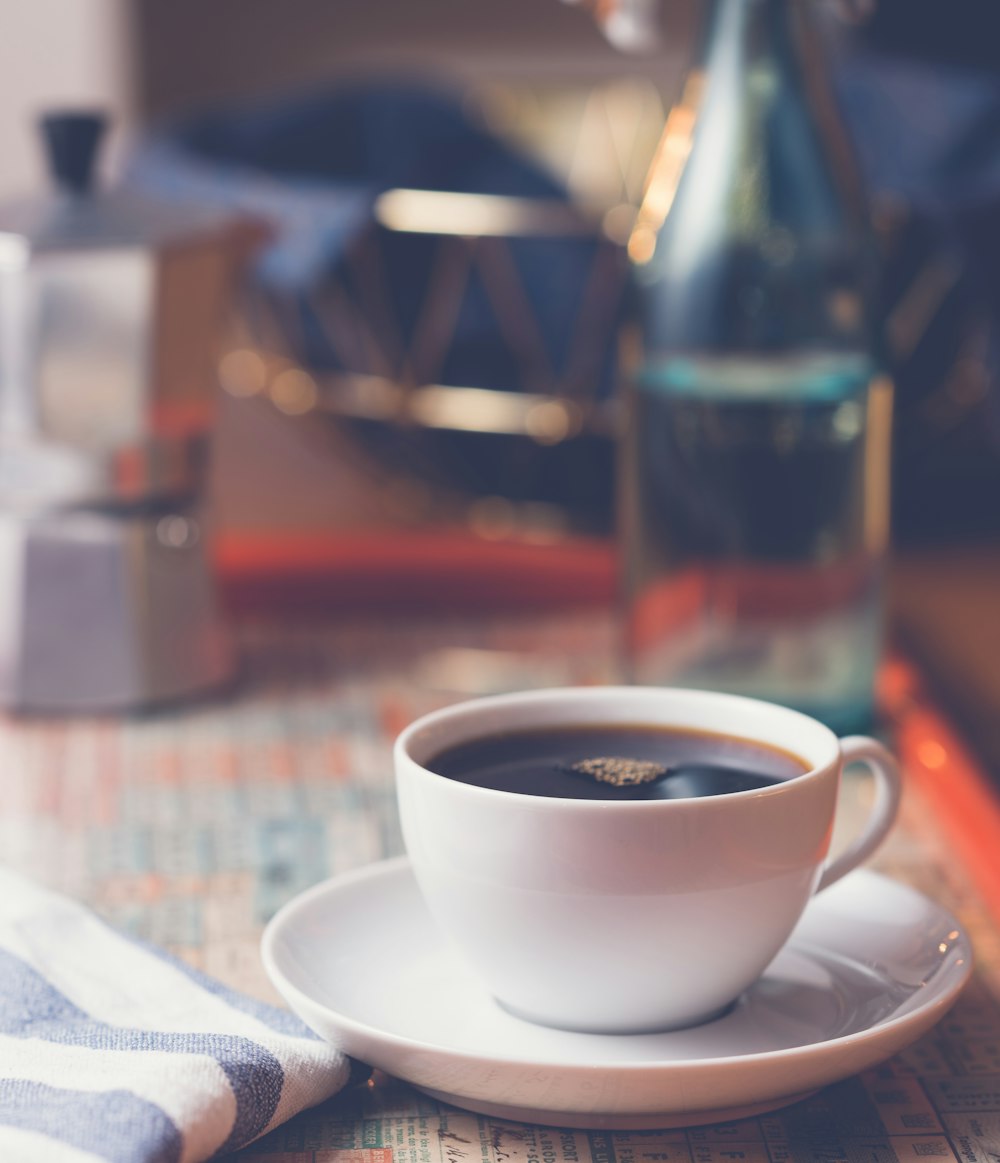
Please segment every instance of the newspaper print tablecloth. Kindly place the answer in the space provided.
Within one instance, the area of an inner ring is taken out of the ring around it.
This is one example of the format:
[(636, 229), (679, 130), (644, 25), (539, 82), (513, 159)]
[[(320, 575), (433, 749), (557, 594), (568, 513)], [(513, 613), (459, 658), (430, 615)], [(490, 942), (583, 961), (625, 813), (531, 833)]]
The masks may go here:
[[(4, 720), (0, 723), (0, 851), (7, 866), (89, 903), (111, 922), (168, 948), (201, 969), (264, 999), (277, 1000), (257, 956), (260, 932), (271, 915), (296, 892), (328, 876), (401, 852), (389, 756), (392, 737), (411, 718), (437, 705), (489, 691), (613, 679), (614, 643), (609, 623), (590, 611), (580, 615), (432, 621), (375, 619), (318, 625), (245, 627), (241, 686), (225, 698), (130, 719)], [(294, 1120), (239, 1156), (255, 1163), (835, 1163), (902, 1163), (924, 1159), (949, 1163), (996, 1163), (1000, 1152), (1000, 933), (935, 831), (931, 812), (912, 790), (905, 798), (902, 821), (876, 864), (954, 910), (974, 936), (979, 967), (974, 983), (944, 1022), (912, 1048), (881, 1067), (776, 1114), (717, 1127), (661, 1132), (588, 1134), (498, 1123), (436, 1104), (401, 1083), (380, 1078)]]

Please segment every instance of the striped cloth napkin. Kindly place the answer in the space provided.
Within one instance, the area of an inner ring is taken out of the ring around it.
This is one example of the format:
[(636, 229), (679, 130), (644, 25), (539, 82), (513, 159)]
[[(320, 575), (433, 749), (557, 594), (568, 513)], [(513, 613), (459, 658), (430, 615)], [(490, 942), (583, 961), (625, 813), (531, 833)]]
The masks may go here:
[(0, 870), (0, 1159), (5, 1163), (188, 1163), (245, 1145), (299, 1111), (331, 1096), (348, 1081), (348, 1059), (316, 1038), (292, 1015), (236, 993), (173, 959), (114, 931), (82, 906)]

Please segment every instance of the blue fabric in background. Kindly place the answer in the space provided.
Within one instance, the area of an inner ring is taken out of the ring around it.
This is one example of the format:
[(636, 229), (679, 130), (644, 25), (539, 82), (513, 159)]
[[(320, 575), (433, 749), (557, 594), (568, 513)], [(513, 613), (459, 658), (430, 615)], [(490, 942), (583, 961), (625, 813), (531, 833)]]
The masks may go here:
[[(133, 160), (132, 179), (159, 193), (257, 211), (277, 224), (276, 236), (257, 267), (258, 290), (284, 328), (293, 355), (313, 370), (374, 372), (499, 390), (555, 392), (607, 400), (614, 390), (615, 335), (629, 288), (609, 277), (605, 331), (593, 326), (585, 333), (592, 346), (585, 376), (574, 366), (582, 288), (608, 243), (600, 237), (518, 239), (507, 245), (518, 282), (545, 348), (548, 380), (526, 373), (478, 272), (472, 271), (463, 290), (446, 356), (430, 370), (410, 367), (406, 357), (441, 253), (434, 236), (394, 234), (376, 226), (370, 213), (377, 193), (392, 186), (568, 201), (557, 180), (471, 119), (460, 96), (423, 85), (371, 82), (194, 117), (145, 144)], [(936, 286), (920, 324), (919, 342), (896, 357), (895, 529), (899, 540), (1000, 531), (994, 498), (1000, 475), (1000, 77), (990, 72), (905, 60), (854, 48), (836, 62), (841, 102), (875, 200), (901, 209), (888, 240), (883, 285), (886, 320), (912, 308), (916, 284)], [(338, 295), (356, 306), (371, 302), (371, 287), (362, 284), (375, 271), (400, 335), (390, 337), (377, 310), (364, 320), (392, 359), (389, 368), (370, 367), (332, 338), (327, 307)], [(571, 500), (597, 511), (596, 527), (610, 520), (611, 458), (591, 445), (586, 459), (545, 472), (538, 499)], [(456, 465), (460, 483), (488, 492), (510, 488), (501, 471), (488, 471), (489, 457), (510, 461), (510, 450), (483, 447)], [(981, 371), (979, 383), (956, 382), (955, 374), (975, 362)], [(560, 497), (551, 483), (565, 474)], [(561, 453), (546, 449), (551, 467)]]
[[(434, 236), (380, 231), (369, 216), (377, 193), (392, 188), (500, 195), (568, 204), (567, 193), (552, 175), (475, 122), (459, 97), (424, 86), (370, 83), (339, 87), (303, 97), (198, 116), (144, 145), (132, 160), (130, 179), (161, 195), (212, 202), (262, 214), (278, 226), (273, 243), (262, 255), (257, 274), (264, 295), (279, 296), (277, 317), (293, 321), (285, 335), (300, 363), (318, 371), (347, 370), (377, 373), (384, 369), (356, 365), (334, 339), (324, 317), (333, 289), (342, 290), (354, 304), (372, 304), (372, 290), (358, 284), (374, 269), (391, 315), (391, 325), (378, 309), (367, 310), (366, 321), (384, 354), (409, 350), (440, 255), (441, 240)], [(570, 366), (581, 295), (597, 253), (612, 249), (606, 238), (590, 236), (511, 239), (508, 248), (520, 294), (541, 335), (554, 383), (528, 383), (478, 269), (469, 274), (444, 366), (434, 369), (438, 382), (506, 390), (558, 391)], [(614, 328), (610, 328), (596, 357), (587, 391), (606, 396), (613, 385)], [(401, 355), (390, 374), (410, 371)], [(350, 263), (350, 247), (368, 248)], [(616, 300), (609, 306), (609, 319), (618, 312)]]
[(244, 167), (292, 182), (363, 183), (379, 188), (401, 187), (559, 199), (566, 196), (559, 183), (480, 126), (467, 113), (459, 96), (422, 85), (372, 81), (335, 87), (313, 94), (198, 117), (174, 129), (173, 138), (193, 156), (215, 164)]
[[(248, 320), (266, 343), (276, 326), (292, 357), (319, 375), (346, 372), (423, 383), (567, 397), (600, 405), (614, 393), (618, 327), (628, 290), (624, 253), (598, 232), (481, 238), (471, 245), (461, 237), (388, 230), (372, 214), (376, 197), (387, 188), (511, 196), (575, 214), (565, 190), (551, 174), (479, 124), (460, 95), (426, 85), (370, 82), (195, 117), (147, 141), (132, 159), (129, 179), (153, 194), (256, 212), (275, 226), (274, 238), (257, 262)], [(449, 496), (501, 495), (515, 501), (555, 505), (577, 529), (605, 533), (612, 523), (612, 446), (606, 435), (582, 433), (546, 448), (525, 436), (356, 421), (349, 421), (356, 439), (392, 474), (422, 479)]]
[(993, 71), (900, 57), (859, 48), (839, 60), (837, 78), (842, 107), (854, 137), (867, 182), (878, 204), (895, 206), (898, 217), (888, 240), (883, 269), (883, 311), (890, 337), (896, 314), (924, 315), (917, 344), (894, 355), (897, 400), (894, 451), (894, 534), (902, 542), (995, 535), (1000, 529), (995, 497), (1000, 486), (1000, 75)]

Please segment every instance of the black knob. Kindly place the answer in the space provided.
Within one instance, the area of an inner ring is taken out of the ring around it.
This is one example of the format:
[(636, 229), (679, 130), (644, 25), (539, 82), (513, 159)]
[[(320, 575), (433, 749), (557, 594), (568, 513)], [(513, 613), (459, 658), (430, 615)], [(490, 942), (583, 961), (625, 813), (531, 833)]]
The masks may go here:
[(85, 194), (92, 185), (94, 165), (100, 140), (107, 124), (106, 114), (94, 111), (63, 111), (44, 114), (40, 120), (50, 173), (56, 184), (63, 189), (74, 194)]

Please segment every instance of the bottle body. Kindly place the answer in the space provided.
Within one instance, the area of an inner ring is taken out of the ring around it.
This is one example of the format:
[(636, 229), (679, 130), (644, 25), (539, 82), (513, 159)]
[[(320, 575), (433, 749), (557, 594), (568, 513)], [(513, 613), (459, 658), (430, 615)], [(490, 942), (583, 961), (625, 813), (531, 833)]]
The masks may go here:
[(641, 295), (638, 341), (623, 385), (626, 419), (620, 452), (620, 500), (628, 670), (633, 681), (719, 689), (778, 701), (812, 713), (843, 732), (861, 728), (870, 718), (880, 639), (882, 581), (888, 537), (888, 469), (892, 392), (875, 361), (867, 311), (871, 262), (863, 211), (831, 110), (817, 98), (802, 0), (716, 0), (711, 11), (702, 98), (688, 162), (652, 254), (635, 269)]
[(628, 648), (632, 680), (728, 691), (777, 701), (815, 715), (841, 731), (857, 730), (870, 718), (875, 670), (880, 648), (881, 600), (887, 531), (887, 457), (891, 391), (867, 361), (845, 356), (809, 356), (754, 360), (682, 359), (631, 385), (622, 477)]

